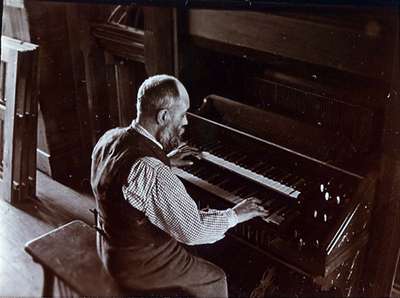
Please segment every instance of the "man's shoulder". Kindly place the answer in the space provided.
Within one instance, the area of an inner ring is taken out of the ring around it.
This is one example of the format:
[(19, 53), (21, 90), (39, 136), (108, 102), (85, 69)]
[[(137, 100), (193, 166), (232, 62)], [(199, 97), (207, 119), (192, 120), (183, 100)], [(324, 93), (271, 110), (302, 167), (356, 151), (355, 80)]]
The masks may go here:
[(127, 127), (117, 127), (107, 131), (101, 136), (96, 145), (97, 146), (99, 146), (108, 143), (113, 142), (118, 139), (122, 137), (127, 134)]
[(130, 131), (128, 127), (118, 127), (109, 130), (104, 133), (100, 138), (96, 144), (93, 150), (93, 154), (100, 151), (106, 151), (111, 152), (123, 150), (130, 144), (134, 138), (135, 134)]

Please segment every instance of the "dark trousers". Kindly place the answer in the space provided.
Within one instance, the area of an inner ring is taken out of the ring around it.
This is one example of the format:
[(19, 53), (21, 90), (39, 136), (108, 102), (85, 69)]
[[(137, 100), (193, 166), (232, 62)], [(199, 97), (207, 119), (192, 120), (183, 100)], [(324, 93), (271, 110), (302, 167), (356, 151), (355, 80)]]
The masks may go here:
[(147, 251), (130, 248), (120, 248), (110, 247), (103, 237), (99, 236), (98, 243), (98, 252), (106, 268), (122, 288), (133, 293), (142, 292), (141, 296), (173, 296), (174, 292), (179, 297), (186, 296), (190, 297), (223, 298), (228, 297), (227, 283), (226, 276), (223, 270), (217, 266), (201, 258), (196, 257), (189, 253), (179, 244), (175, 241), (167, 242), (164, 247), (160, 247), (158, 252), (150, 258), (145, 257)]

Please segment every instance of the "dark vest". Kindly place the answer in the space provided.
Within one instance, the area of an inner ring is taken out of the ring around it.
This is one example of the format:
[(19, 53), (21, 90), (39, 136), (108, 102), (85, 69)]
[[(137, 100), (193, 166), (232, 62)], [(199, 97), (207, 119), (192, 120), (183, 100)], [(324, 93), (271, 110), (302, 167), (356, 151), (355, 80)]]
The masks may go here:
[(130, 205), (128, 201), (124, 199), (122, 192), (122, 186), (127, 183), (127, 179), (132, 165), (139, 159), (143, 157), (153, 157), (163, 162), (164, 164), (169, 165), (169, 160), (165, 154), (156, 144), (135, 131), (135, 130), (129, 127), (127, 128), (118, 128), (108, 131), (98, 142), (93, 152), (92, 159), (92, 175), (91, 180), (92, 186), (96, 199), (99, 215), (99, 220), (106, 239), (110, 246), (123, 248), (133, 247), (138, 249), (151, 246), (155, 248), (163, 246), (167, 241), (175, 241), (166, 233), (149, 222), (142, 212)]

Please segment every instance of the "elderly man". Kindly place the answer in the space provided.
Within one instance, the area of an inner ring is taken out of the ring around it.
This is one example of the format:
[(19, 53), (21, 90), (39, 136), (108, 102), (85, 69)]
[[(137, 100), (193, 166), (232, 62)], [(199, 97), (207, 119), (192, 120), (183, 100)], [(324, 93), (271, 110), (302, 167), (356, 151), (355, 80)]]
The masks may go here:
[(196, 297), (227, 297), (227, 286), (225, 273), (214, 264), (192, 255), (181, 244), (192, 245), (212, 243), (223, 238), (227, 230), (239, 223), (257, 216), (267, 215), (256, 199), (250, 198), (228, 210), (198, 210), (196, 205), (177, 176), (171, 170), (171, 165), (188, 165), (182, 158), (194, 152), (187, 150), (183, 153), (175, 149), (176, 155), (168, 157), (166, 153), (170, 152), (178, 147), (187, 122), (186, 113), (189, 108), (189, 96), (183, 85), (173, 76), (159, 75), (148, 78), (139, 88), (137, 96), (137, 117), (129, 127), (112, 129), (104, 134), (94, 148), (92, 159), (91, 183), (96, 199), (99, 214), (97, 222), (99, 231), (98, 236), (98, 251), (107, 270), (124, 289), (155, 290), (178, 288), (188, 295)]

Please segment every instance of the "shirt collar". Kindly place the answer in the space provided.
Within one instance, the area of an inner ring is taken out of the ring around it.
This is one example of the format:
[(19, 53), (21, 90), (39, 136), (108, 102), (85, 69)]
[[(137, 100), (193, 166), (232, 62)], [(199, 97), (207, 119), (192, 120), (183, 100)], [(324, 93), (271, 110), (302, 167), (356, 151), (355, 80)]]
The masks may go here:
[(159, 147), (163, 150), (163, 146), (158, 142), (152, 134), (151, 134), (143, 127), (136, 121), (136, 119), (132, 121), (131, 127), (137, 132), (147, 138), (153, 142)]

